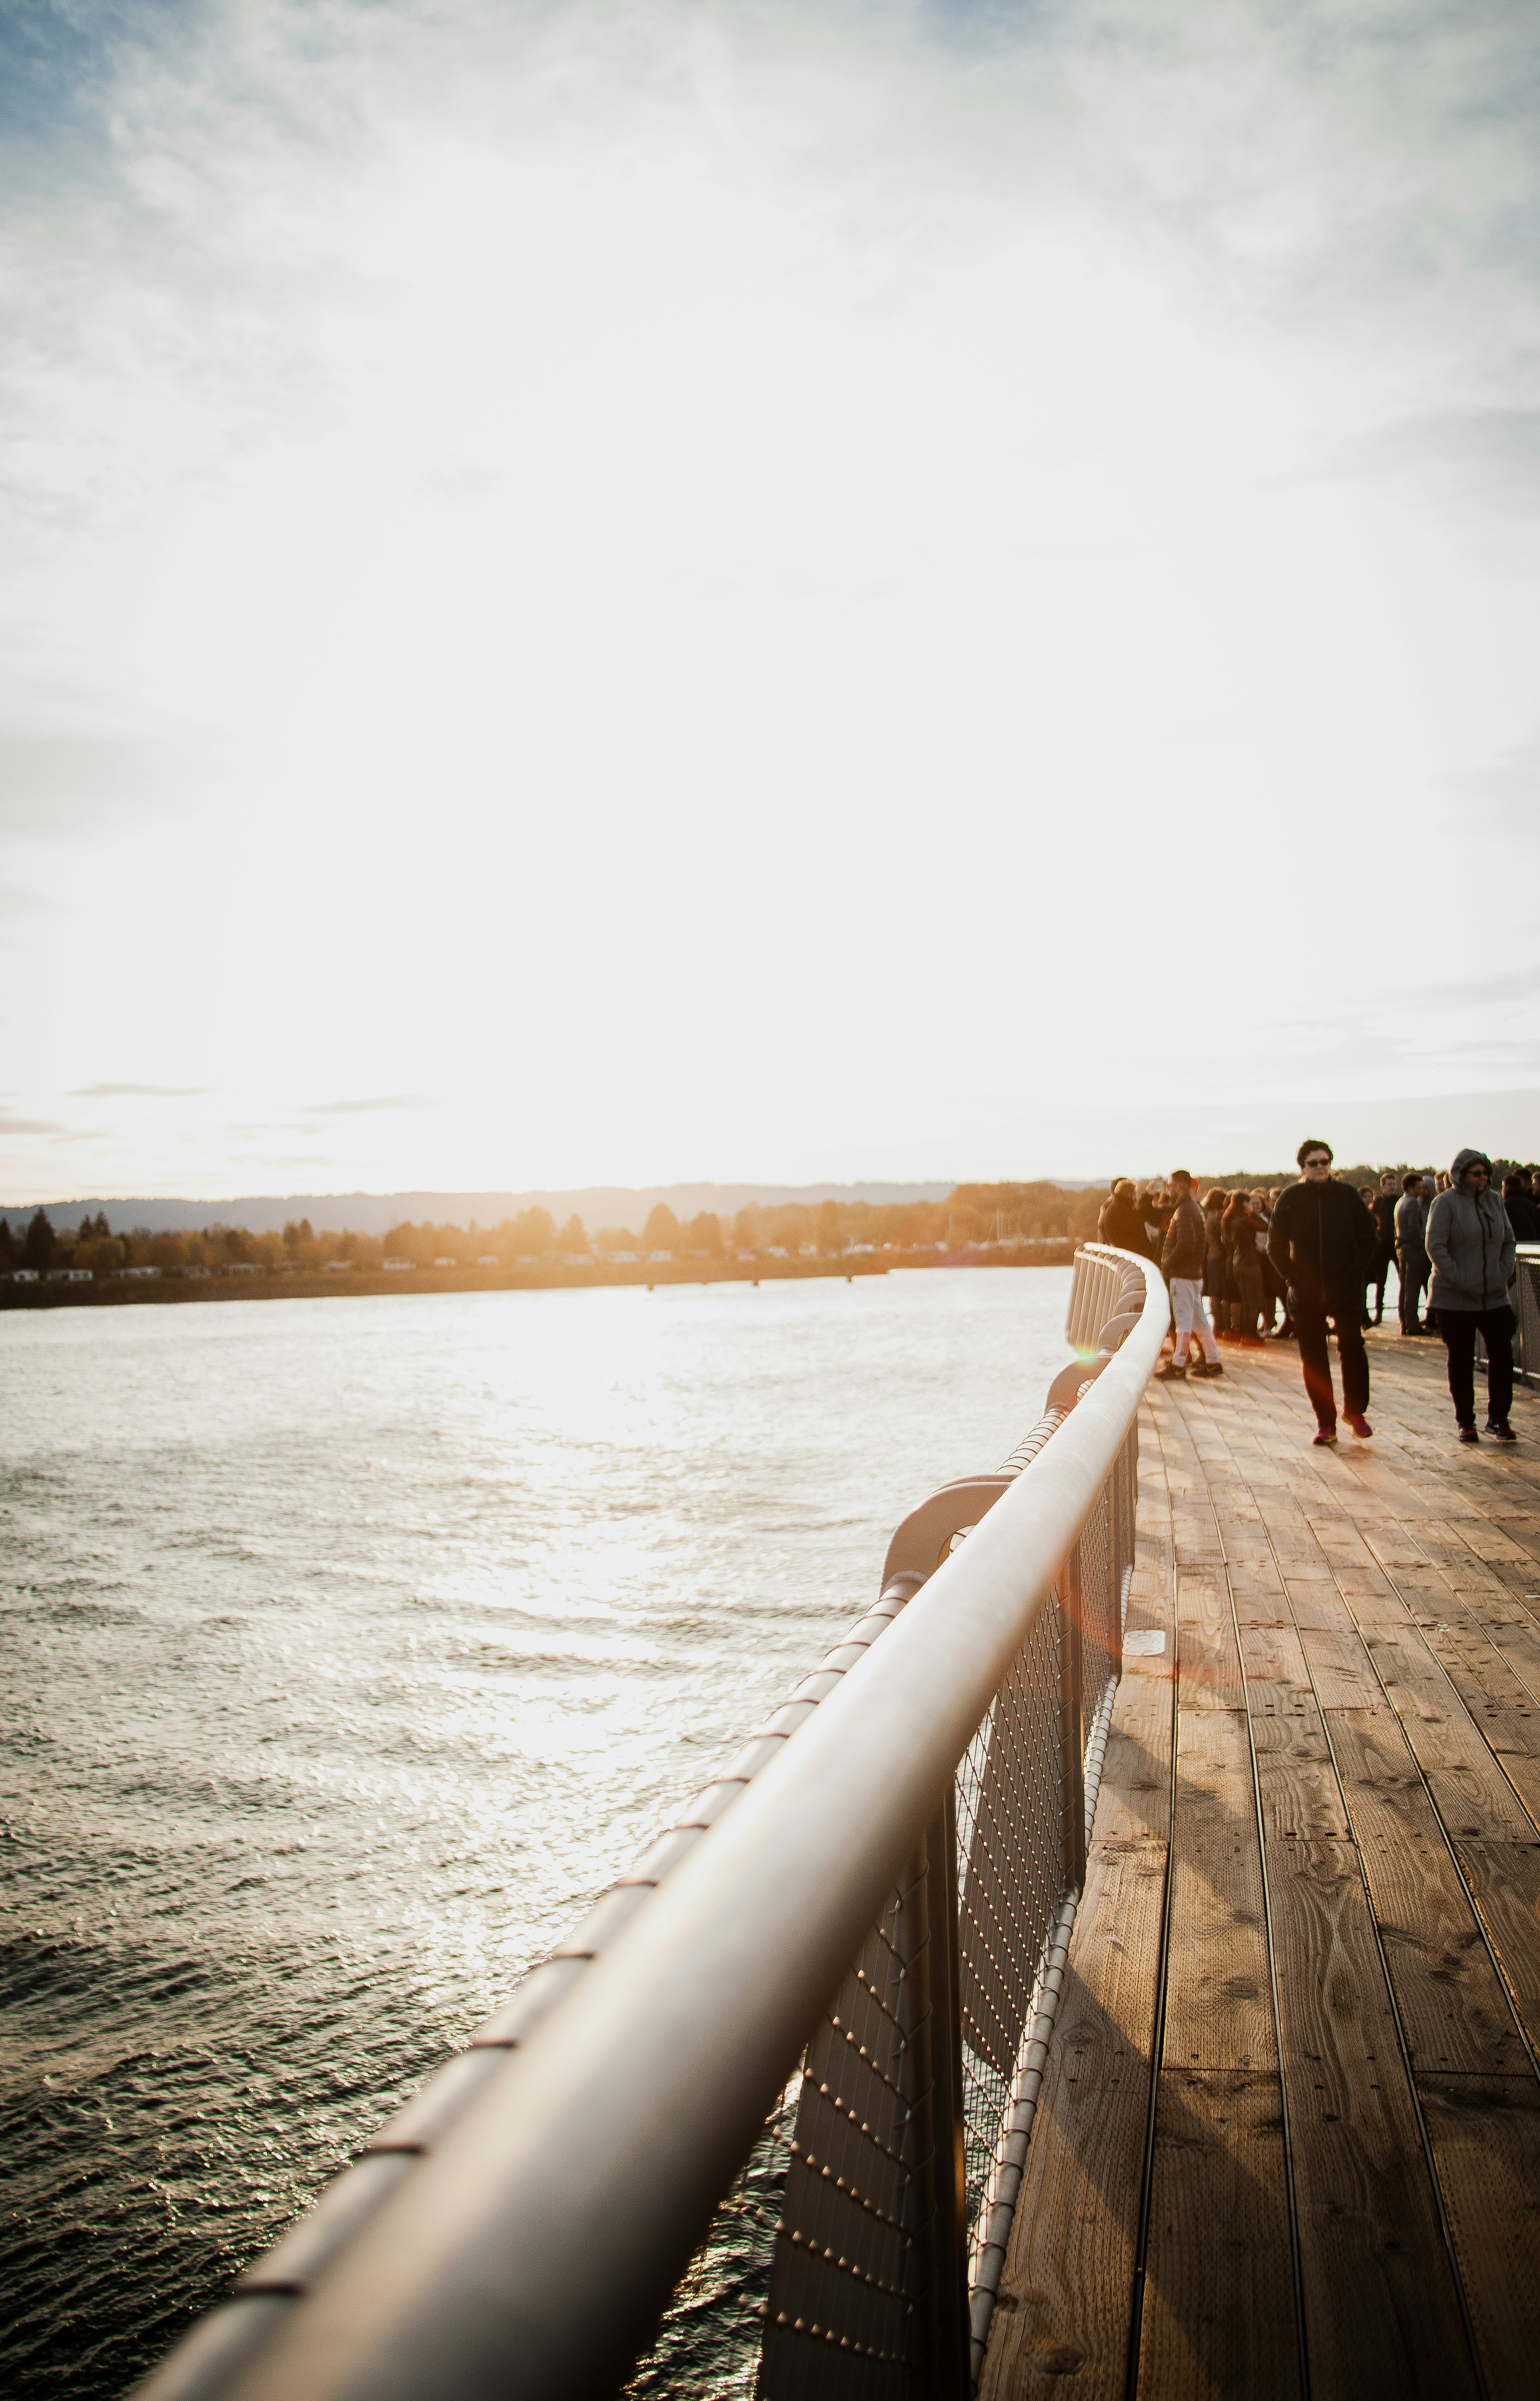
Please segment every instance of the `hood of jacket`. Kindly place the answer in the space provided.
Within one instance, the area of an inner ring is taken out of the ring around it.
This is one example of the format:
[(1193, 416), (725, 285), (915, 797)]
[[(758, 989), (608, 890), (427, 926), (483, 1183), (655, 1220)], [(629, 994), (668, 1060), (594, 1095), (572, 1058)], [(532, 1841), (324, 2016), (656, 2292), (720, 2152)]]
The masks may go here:
[(1491, 1171), (1491, 1161), (1487, 1155), (1476, 1148), (1464, 1147), (1456, 1152), (1450, 1170), (1451, 1185), (1460, 1189), (1464, 1172), (1473, 1165), (1484, 1165)]

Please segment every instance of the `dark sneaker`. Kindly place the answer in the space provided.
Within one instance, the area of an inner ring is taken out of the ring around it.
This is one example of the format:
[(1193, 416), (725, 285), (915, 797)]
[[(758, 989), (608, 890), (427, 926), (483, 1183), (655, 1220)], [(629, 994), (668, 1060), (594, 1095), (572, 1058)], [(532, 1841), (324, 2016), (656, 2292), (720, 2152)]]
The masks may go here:
[(1220, 1376), (1225, 1372), (1221, 1362), (1200, 1364), (1189, 1372), (1195, 1377), (1202, 1378), (1211, 1378)]
[(1338, 1439), (1336, 1425), (1321, 1425), (1313, 1439), (1314, 1445), (1325, 1447), (1336, 1446)]
[(1458, 1437), (1463, 1444), (1477, 1444), (1480, 1440), (1476, 1426), (1472, 1425), (1459, 1427)]
[(1518, 1439), (1507, 1421), (1498, 1421), (1488, 1420), (1485, 1430), (1487, 1434), (1501, 1441), (1514, 1442)]
[(1171, 1362), (1156, 1371), (1156, 1380), (1178, 1380), (1186, 1379), (1188, 1372), (1186, 1367)]
[(1363, 1413), (1346, 1412), (1346, 1421), (1356, 1438), (1367, 1439), (1372, 1436), (1372, 1428)]

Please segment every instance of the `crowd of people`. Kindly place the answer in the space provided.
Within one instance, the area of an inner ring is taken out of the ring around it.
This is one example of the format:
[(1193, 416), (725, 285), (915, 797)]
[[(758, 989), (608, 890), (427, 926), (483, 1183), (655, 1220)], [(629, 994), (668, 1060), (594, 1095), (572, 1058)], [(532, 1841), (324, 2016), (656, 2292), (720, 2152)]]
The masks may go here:
[(1356, 1438), (1368, 1439), (1369, 1367), (1364, 1332), (1383, 1321), (1390, 1269), (1396, 1267), (1399, 1330), (1406, 1338), (1442, 1338), (1459, 1439), (1476, 1443), (1475, 1352), (1478, 1334), (1487, 1356), (1487, 1434), (1511, 1443), (1514, 1312), (1509, 1299), (1518, 1242), (1540, 1242), (1539, 1167), (1514, 1168), (1495, 1193), (1491, 1160), (1479, 1150), (1461, 1149), (1446, 1173), (1384, 1171), (1376, 1186), (1354, 1187), (1333, 1176), (1331, 1146), (1314, 1139), (1299, 1146), (1299, 1182), (1246, 1191), (1214, 1186), (1201, 1199), (1187, 1170), (1140, 1187), (1128, 1177), (1116, 1180), (1099, 1216), (1099, 1239), (1153, 1260), (1162, 1269), (1171, 1295), (1171, 1356), (1157, 1373), (1165, 1380), (1222, 1376), (1221, 1343), (1258, 1349), (1268, 1341), (1296, 1340), (1320, 1445), (1336, 1444), (1338, 1417), (1327, 1336), (1336, 1333), (1344, 1419)]

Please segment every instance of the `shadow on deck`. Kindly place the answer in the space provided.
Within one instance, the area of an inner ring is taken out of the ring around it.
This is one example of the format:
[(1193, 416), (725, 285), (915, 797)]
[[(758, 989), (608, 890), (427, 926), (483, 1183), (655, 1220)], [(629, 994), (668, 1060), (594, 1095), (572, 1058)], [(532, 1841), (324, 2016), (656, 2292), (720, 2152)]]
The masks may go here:
[(1456, 1448), (1440, 1348), (1387, 1333), (1371, 1338), (1374, 1442), (1316, 1451), (1294, 1348), (1227, 1354), (1223, 1380), (1150, 1387), (1141, 1429), (1139, 1551), (1128, 1626), (1164, 1634), (1163, 1655), (1128, 1658), (1116, 1704), (1083, 1903), (981, 2389), (985, 2401), (1041, 2394), (1089, 2396), (1529, 2396), (1540, 2382), (1540, 1403), (1516, 1398), (1517, 1451)]

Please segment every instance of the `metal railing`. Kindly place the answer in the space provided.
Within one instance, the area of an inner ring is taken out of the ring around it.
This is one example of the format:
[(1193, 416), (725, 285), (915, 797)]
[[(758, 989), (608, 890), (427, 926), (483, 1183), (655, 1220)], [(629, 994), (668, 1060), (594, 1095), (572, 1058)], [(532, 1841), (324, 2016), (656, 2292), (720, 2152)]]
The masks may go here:
[(982, 2361), (1074, 1916), (1115, 1681), (1134, 1540), (1137, 1406), (1169, 1322), (1164, 1284), (1146, 1261), (1090, 1244), (1077, 1254), (1067, 1331), (1081, 1358), (1054, 1379), (1043, 1418), (997, 1474), (949, 1484), (904, 1520), (890, 1544), (878, 1603), (456, 2060), (440, 2071), (138, 2390), (139, 2401), (547, 2401), (615, 2393), (655, 2329), (681, 2274), (783, 2095), (795, 2089), (757, 2378), (763, 2401), (964, 2399)]
[(1513, 1297), (1517, 1324), (1517, 1337), (1514, 1347), (1517, 1377), (1527, 1385), (1540, 1388), (1540, 1245), (1521, 1244), (1517, 1249)]

